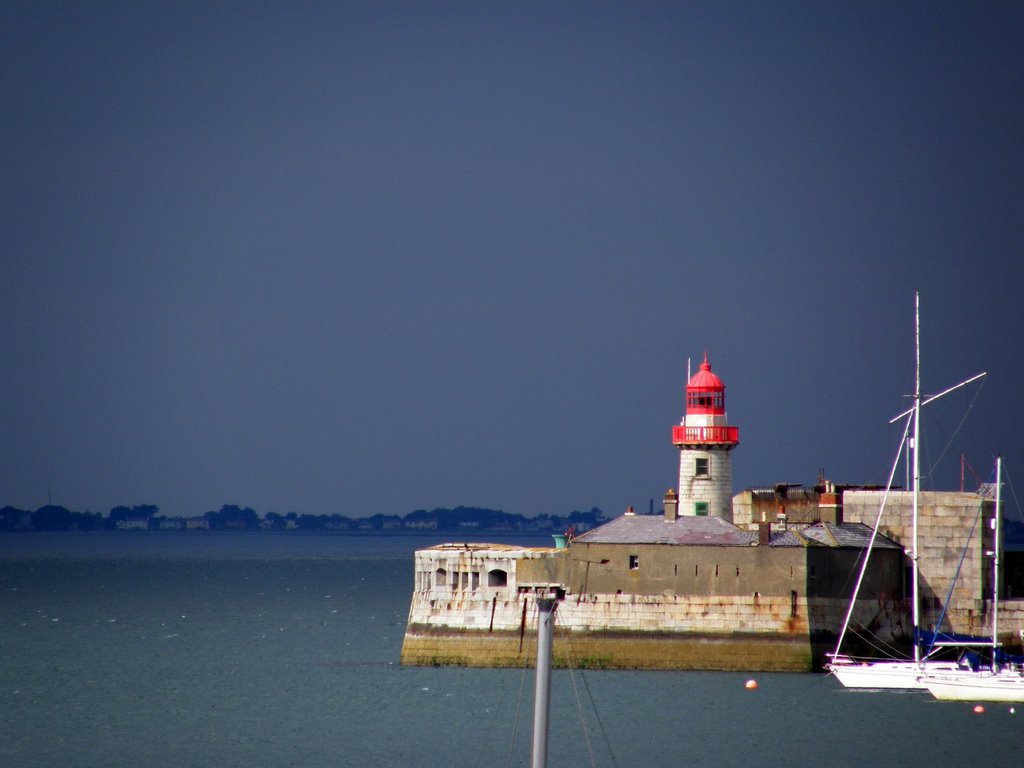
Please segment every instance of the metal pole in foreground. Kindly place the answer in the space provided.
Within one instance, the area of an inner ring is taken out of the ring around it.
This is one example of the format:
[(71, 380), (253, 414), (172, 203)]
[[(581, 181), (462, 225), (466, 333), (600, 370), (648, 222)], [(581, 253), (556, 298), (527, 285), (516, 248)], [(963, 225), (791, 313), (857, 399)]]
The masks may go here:
[(548, 740), (553, 627), (553, 616), (556, 606), (556, 598), (538, 597), (537, 602), (539, 612), (535, 696), (534, 729), (533, 739), (532, 768), (546, 768)]

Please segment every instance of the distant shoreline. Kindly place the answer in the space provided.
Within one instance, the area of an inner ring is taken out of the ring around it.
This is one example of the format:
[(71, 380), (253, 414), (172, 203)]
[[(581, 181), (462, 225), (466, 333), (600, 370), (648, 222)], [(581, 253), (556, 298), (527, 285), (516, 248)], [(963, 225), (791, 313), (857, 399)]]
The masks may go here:
[(387, 530), (324, 530), (320, 529), (264, 530), (241, 529), (143, 530), (106, 530), (12, 530), (0, 531), (0, 536), (11, 535), (51, 536), (58, 535), (147, 537), (158, 536), (184, 536), (195, 537), (226, 536), (286, 536), (351, 537), (399, 537), (444, 538), (449, 541), (480, 538), (484, 536), (494, 538), (550, 538), (557, 534), (535, 531), (474, 530), (469, 531)]

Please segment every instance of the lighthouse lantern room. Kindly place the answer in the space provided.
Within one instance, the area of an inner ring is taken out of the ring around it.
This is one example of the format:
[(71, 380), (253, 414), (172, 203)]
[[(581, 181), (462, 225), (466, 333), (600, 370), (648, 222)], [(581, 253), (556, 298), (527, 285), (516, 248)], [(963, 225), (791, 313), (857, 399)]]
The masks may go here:
[(673, 442), (680, 450), (678, 497), (678, 515), (683, 516), (716, 516), (732, 522), (732, 484), (730, 452), (739, 442), (737, 427), (728, 425), (725, 407), (725, 384), (713, 372), (706, 353), (698, 371), (689, 381), (686, 388), (686, 413), (680, 424), (673, 427)]

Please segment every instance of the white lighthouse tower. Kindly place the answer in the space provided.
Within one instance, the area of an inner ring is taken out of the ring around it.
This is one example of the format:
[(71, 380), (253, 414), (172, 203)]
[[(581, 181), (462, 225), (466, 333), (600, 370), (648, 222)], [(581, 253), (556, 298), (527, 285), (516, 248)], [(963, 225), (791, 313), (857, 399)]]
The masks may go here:
[(706, 354), (698, 372), (689, 381), (686, 388), (686, 413), (681, 423), (673, 428), (673, 442), (680, 450), (678, 494), (678, 515), (683, 516), (716, 516), (732, 522), (732, 481), (730, 452), (739, 443), (737, 427), (728, 426), (725, 405), (725, 384), (713, 373)]

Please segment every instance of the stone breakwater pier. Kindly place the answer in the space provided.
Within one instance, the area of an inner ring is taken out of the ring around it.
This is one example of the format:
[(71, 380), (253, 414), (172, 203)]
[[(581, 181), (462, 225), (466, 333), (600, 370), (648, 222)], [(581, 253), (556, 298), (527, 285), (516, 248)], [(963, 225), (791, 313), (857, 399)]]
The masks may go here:
[[(846, 601), (809, 605), (805, 597), (794, 605), (789, 598), (711, 597), (694, 596), (586, 595), (568, 592), (558, 607), (554, 645), (555, 665), (596, 668), (808, 671), (820, 653), (811, 640), (811, 627), (828, 614), (841, 617)], [(535, 626), (533, 590), (540, 584), (526, 581), (520, 588), (513, 582), (506, 588), (479, 586), (475, 591), (430, 586), (414, 595), (400, 661), (410, 665), (521, 666), (534, 652), (531, 643)], [(423, 566), (450, 564), (454, 551), (445, 546), (421, 553)], [(474, 556), (487, 561), (487, 565), (501, 567), (501, 553), (484, 549), (471, 553), (467, 548), (461, 568), (471, 568)], [(808, 615), (811, 611), (824, 614), (818, 620)]]
[[(415, 580), (401, 662), (416, 665), (517, 666), (529, 657), (535, 590), (555, 588), (565, 593), (556, 615), (555, 664), (609, 668), (805, 671), (819, 669), (834, 645), (847, 608), (857, 566), (867, 547), (881, 498), (878, 491), (849, 490), (840, 495), (829, 490), (782, 525), (738, 520), (740, 526), (715, 517), (681, 517), (675, 514), (673, 493), (666, 495), (664, 516), (626, 514), (558, 549), (450, 542), (416, 552)], [(992, 500), (973, 493), (936, 492), (920, 495), (922, 595), (926, 628), (935, 628), (946, 593), (953, 592), (942, 618), (942, 630), (983, 636), (990, 630), (990, 561)], [(909, 645), (911, 628), (904, 542), (909, 543), (910, 493), (891, 493), (880, 538), (872, 545), (871, 564), (852, 618), (855, 631), (896, 647)], [(1000, 599), (1001, 642), (1016, 647), (1024, 617), (1022, 600)]]
[[(600, 547), (574, 543), (570, 549), (526, 548), (481, 544), (445, 544), (416, 552), (415, 586), (401, 657), (402, 664), (485, 666), (519, 666), (530, 656), (535, 589), (555, 587), (565, 591), (556, 615), (555, 664), (594, 668), (751, 670), (803, 671), (815, 668), (835, 635), (820, 628), (838, 626), (847, 607), (845, 598), (809, 597), (792, 589), (778, 595), (751, 590), (748, 594), (677, 594), (668, 586), (647, 594), (605, 588), (602, 583), (615, 576), (611, 558)], [(700, 581), (702, 565), (707, 571), (707, 580), (722, 579), (728, 566), (730, 582), (746, 567), (754, 577), (756, 558), (749, 558), (751, 547), (744, 547), (743, 565), (713, 561), (711, 550), (704, 550), (705, 560), (689, 565)], [(883, 621), (898, 614), (896, 606), (865, 602), (866, 621)], [(652, 572), (659, 557), (669, 553), (639, 550), (632, 563), (643, 557)], [(786, 580), (802, 578), (784, 566)], [(623, 570), (628, 571), (632, 561), (626, 556)], [(667, 564), (678, 573), (677, 564)]]

